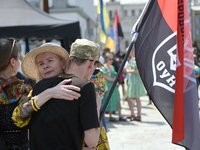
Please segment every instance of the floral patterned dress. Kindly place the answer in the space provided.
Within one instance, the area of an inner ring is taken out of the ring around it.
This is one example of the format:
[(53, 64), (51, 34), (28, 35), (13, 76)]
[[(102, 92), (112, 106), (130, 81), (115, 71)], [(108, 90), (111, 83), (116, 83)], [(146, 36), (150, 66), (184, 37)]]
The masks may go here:
[[(103, 96), (105, 92), (105, 89), (106, 81), (104, 76), (102, 72), (101, 70), (98, 74), (94, 75), (92, 75), (90, 80), (93, 84), (94, 82), (95, 90), (99, 93), (100, 97), (104, 97)], [(99, 139), (97, 146), (94, 147), (95, 150), (108, 150), (110, 149), (108, 140), (106, 130), (106, 126), (105, 117), (102, 118), (103, 127), (102, 125)]]
[[(25, 85), (22, 80), (17, 79), (16, 77), (12, 77), (9, 79), (4, 78), (0, 77), (0, 105), (4, 105), (0, 107), (2, 108), (0, 112), (0, 128), (1, 134), (9, 150), (17, 143), (21, 130), (21, 128), (17, 127), (14, 123), (11, 117), (12, 117), (13, 110), (20, 104), (18, 102), (22, 96), (26, 96), (32, 89), (32, 87), (28, 85)], [(27, 150), (28, 148), (28, 144), (27, 131), (22, 140), (23, 145), (21, 146), (22, 150)]]

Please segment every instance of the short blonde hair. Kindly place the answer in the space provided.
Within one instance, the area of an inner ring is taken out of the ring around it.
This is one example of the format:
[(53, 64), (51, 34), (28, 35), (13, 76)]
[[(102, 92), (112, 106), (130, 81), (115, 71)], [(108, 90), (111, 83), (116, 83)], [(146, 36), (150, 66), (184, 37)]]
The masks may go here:
[[(37, 68), (36, 72), (37, 70), (36, 75), (36, 83), (42, 80), (43, 79), (44, 79), (40, 73), (37, 63), (37, 60), (36, 62), (37, 58), (37, 55), (36, 58), (35, 62), (37, 67)], [(60, 56), (56, 54), (52, 53), (53, 54), (57, 56), (61, 61), (65, 61), (66, 65), (66, 66), (65, 70), (62, 71), (66, 72), (69, 68), (69, 63), (66, 62), (65, 59)]]
[(37, 73), (36, 79), (36, 83), (37, 83), (43, 79), (43, 78), (39, 71), (38, 66), (37, 68), (37, 72), (36, 75)]

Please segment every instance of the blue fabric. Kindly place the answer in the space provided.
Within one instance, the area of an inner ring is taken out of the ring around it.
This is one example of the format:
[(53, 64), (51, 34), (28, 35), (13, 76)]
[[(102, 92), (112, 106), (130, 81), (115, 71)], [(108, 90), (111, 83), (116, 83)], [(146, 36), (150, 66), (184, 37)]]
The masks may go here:
[[(105, 128), (105, 129), (107, 133), (107, 129), (105, 120), (105, 116), (103, 114), (102, 121), (103, 125)], [(101, 106), (100, 113), (102, 109), (102, 104)]]
[(200, 73), (200, 66), (199, 68), (196, 64), (195, 66), (195, 74)]

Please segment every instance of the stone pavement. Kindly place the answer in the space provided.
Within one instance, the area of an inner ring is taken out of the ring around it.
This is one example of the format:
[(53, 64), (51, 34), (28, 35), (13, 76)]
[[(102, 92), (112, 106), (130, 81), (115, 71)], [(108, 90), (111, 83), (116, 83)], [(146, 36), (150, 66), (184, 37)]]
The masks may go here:
[[(172, 134), (172, 130), (170, 127), (155, 107), (154, 104), (148, 105), (148, 97), (141, 97), (142, 107), (142, 121), (140, 122), (135, 121), (119, 122), (109, 122), (109, 118), (108, 114), (105, 114), (106, 121), (107, 127), (108, 132), (107, 133), (110, 146), (111, 150), (184, 150), (186, 149), (182, 147), (171, 143)], [(130, 114), (128, 103), (125, 101), (121, 101), (122, 111), (122, 113), (124, 117)], [(112, 116), (116, 118), (117, 119), (119, 118), (118, 117), (117, 113)], [(134, 110), (136, 111), (136, 106)]]

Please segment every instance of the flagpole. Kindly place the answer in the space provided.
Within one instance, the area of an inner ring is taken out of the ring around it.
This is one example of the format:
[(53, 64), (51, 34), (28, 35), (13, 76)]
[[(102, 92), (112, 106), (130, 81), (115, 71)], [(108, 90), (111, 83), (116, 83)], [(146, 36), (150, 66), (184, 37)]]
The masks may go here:
[(116, 77), (114, 81), (110, 91), (106, 100), (100, 113), (100, 121), (101, 121), (106, 109), (111, 97), (114, 90), (116, 86), (117, 82), (119, 79), (121, 73), (123, 69), (127, 59), (128, 59), (128, 57), (131, 51), (133, 46), (134, 46), (136, 39), (137, 41), (138, 32), (134, 32), (133, 35), (131, 42), (131, 43), (125, 56), (120, 67)]
[(99, 15), (97, 15), (96, 20), (96, 38), (95, 36), (96, 43), (98, 43), (97, 40), (97, 34), (99, 27), (98, 29), (99, 25)]
[[(107, 106), (111, 97), (118, 80), (123, 69), (126, 61), (129, 55), (131, 50), (137, 39), (138, 34), (140, 31), (148, 16), (150, 11), (151, 11), (152, 7), (154, 6), (155, 0), (149, 0), (147, 4), (146, 3), (145, 8), (148, 8), (144, 10), (146, 11), (143, 11), (141, 15), (142, 19), (137, 22), (136, 23), (136, 29), (132, 34), (132, 38), (131, 43), (125, 56), (122, 62), (122, 65), (121, 65), (117, 75), (113, 84), (106, 100), (100, 114), (100, 121), (101, 121), (104, 114)], [(147, 11), (148, 13), (146, 13)]]

